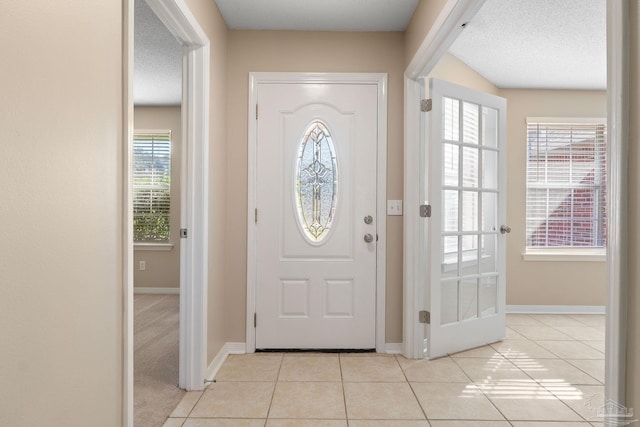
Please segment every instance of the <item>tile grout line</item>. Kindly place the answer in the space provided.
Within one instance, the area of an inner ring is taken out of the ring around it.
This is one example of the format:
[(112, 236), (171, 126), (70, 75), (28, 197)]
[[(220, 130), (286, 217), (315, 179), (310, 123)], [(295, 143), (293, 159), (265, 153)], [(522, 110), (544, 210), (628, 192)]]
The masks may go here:
[(343, 400), (345, 411), (345, 420), (347, 427), (350, 425), (346, 399), (346, 392), (344, 386), (345, 383), (343, 374), (342, 363), (343, 353), (338, 353), (338, 358), (340, 373), (340, 379), (341, 387), (343, 395)]
[[(583, 420), (585, 419), (574, 410), (561, 399), (554, 393), (550, 390), (543, 384), (535, 379), (509, 358), (504, 356), (505, 360), (509, 361), (517, 370), (521, 372), (543, 390), (551, 395), (565, 406), (575, 413)], [(525, 421), (523, 420), (512, 420), (508, 419), (504, 413), (496, 406), (490, 396), (489, 396), (480, 388), (481, 393), (485, 396), (496, 409), (505, 419), (508, 422), (512, 425), (511, 421)], [(537, 344), (535, 340), (530, 339), (523, 335), (526, 341), (530, 341)], [(558, 355), (552, 352), (552, 354), (556, 355), (558, 360), (562, 360), (569, 363)], [(536, 358), (531, 357), (532, 360)], [(472, 382), (476, 385), (478, 383)], [(544, 350), (551, 351), (546, 349)], [(499, 351), (495, 350), (497, 352)]]
[[(477, 388), (483, 396), (489, 403), (503, 418), (503, 419), (512, 426), (514, 425), (511, 422), (506, 416), (496, 405), (486, 393), (481, 388)], [(455, 359), (449, 356), (463, 373), (466, 375), (472, 385), (473, 384), (476, 388), (478, 385), (462, 367)], [(489, 343), (489, 346), (505, 360), (509, 360), (501, 354), (498, 350), (494, 348)]]
[[(580, 340), (577, 338), (562, 331), (563, 330), (558, 329), (558, 326), (563, 327), (559, 325), (548, 325), (555, 330), (568, 336), (574, 341), (582, 342), (582, 340)], [(595, 329), (594, 327), (587, 325), (578, 327), (587, 327)]]
[(423, 407), (411, 383), (408, 379), (405, 371), (402, 367), (401, 363), (399, 362), (397, 358), (399, 356), (394, 356), (402, 372), (406, 382), (407, 383), (423, 414), (429, 426), (431, 425), (431, 423), (428, 416), (427, 417), (426, 411)]
[[(571, 411), (575, 413), (582, 419), (584, 418), (563, 401), (563, 400), (544, 385), (542, 381), (538, 381), (517, 365), (514, 362), (514, 366), (522, 372), (545, 391), (550, 394), (566, 407), (570, 409)], [(566, 362), (566, 360), (558, 356), (558, 360), (561, 360)], [(536, 340), (530, 340), (534, 342)], [(531, 358), (534, 359), (536, 358)]]
[(198, 398), (192, 407), (187, 414), (183, 423), (183, 425), (186, 421), (186, 420), (190, 418), (192, 413), (197, 405), (200, 401), (204, 395), (205, 391), (209, 388), (209, 385), (207, 385), (203, 390)]
[[(592, 361), (597, 360), (601, 360), (599, 359), (561, 359), (563, 360), (570, 365), (574, 367), (588, 376), (598, 382), (598, 384), (596, 385), (604, 386), (604, 382), (598, 379), (578, 366), (575, 365), (570, 361), (573, 360)], [(583, 385), (592, 385), (590, 384), (580, 384)]]
[[(522, 372), (545, 391), (550, 394), (567, 408), (577, 415), (581, 421), (589, 422), (584, 417), (571, 407), (565, 402), (555, 393), (541, 382), (536, 380), (530, 375), (516, 364), (511, 362), (516, 368)], [(543, 348), (556, 356), (557, 360), (561, 360), (570, 365), (575, 366), (568, 361), (556, 353), (548, 349), (537, 343), (538, 340), (533, 340), (523, 335), (524, 339), (539, 345)], [(555, 341), (580, 341), (570, 336), (571, 340), (552, 340)], [(564, 333), (563, 332), (550, 325), (544, 324), (546, 326), (550, 327), (555, 330), (559, 332)], [(597, 381), (599, 381), (588, 374), (584, 372), (586, 374), (590, 377)], [(505, 419), (511, 423), (511, 419), (509, 421), (505, 415)], [(576, 386), (575, 384), (571, 384), (571, 386)], [(531, 357), (532, 360), (536, 358)], [(500, 410), (499, 412), (504, 416)], [(583, 372), (583, 371), (576, 367), (578, 369)], [(491, 400), (488, 396), (486, 397)], [(492, 405), (494, 403), (491, 401)], [(564, 334), (568, 336), (570, 335)]]
[[(589, 378), (594, 380), (597, 384), (578, 384), (586, 381), (581, 381), (579, 376), (576, 383), (565, 380), (569, 386), (574, 387), (582, 386), (597, 387), (602, 387), (602, 382), (584, 370), (570, 362), (556, 353), (541, 346), (540, 347), (548, 352), (555, 357), (548, 359), (544, 357), (540, 358), (528, 356), (526, 352), (514, 352), (505, 349), (505, 353), (501, 353), (495, 346), (488, 345), (495, 355), (500, 358), (501, 363), (509, 362), (511, 367), (515, 367), (514, 373), (524, 374), (523, 381), (531, 381), (535, 386), (554, 399), (563, 403), (562, 407), (570, 409), (569, 413), (577, 415), (578, 419), (571, 422), (582, 423), (586, 425), (591, 425), (589, 420), (587, 420), (587, 414), (583, 415), (577, 411), (581, 408), (575, 409), (562, 399), (563, 394), (562, 390), (556, 387), (550, 382), (545, 383), (545, 379), (534, 379), (535, 372), (529, 373), (524, 369), (530, 366), (525, 360), (540, 363), (544, 369), (544, 362), (547, 360), (560, 360), (567, 364), (567, 368), (570, 366), (576, 369), (576, 374), (579, 372), (588, 376), (583, 379)], [(467, 384), (471, 385), (479, 389), (480, 393), (503, 418), (504, 425), (514, 426), (519, 422), (549, 422), (552, 420), (510, 420), (505, 415), (494, 403), (491, 397), (491, 388), (483, 388), (481, 380), (476, 383), (462, 367), (461, 363), (465, 358), (455, 358), (450, 355), (446, 355), (462, 373), (468, 379)], [(345, 373), (343, 363), (346, 359), (344, 353), (338, 353), (338, 357), (340, 377), (340, 383), (343, 394), (343, 398), (345, 421), (347, 427), (351, 426), (354, 421), (349, 419), (349, 412), (347, 404), (345, 385)], [(429, 419), (424, 408), (420, 402), (406, 371), (403, 367), (399, 355), (393, 355), (396, 365), (400, 368), (403, 379), (401, 383), (409, 385), (413, 396), (416, 400), (421, 410), (427, 425), (431, 425), (432, 420)], [(281, 354), (276, 376), (275, 381), (266, 381), (273, 384), (273, 391), (270, 399), (266, 417), (263, 424), (264, 427), (269, 425), (270, 414), (275, 397), (275, 392), (280, 382), (280, 376), (283, 372), (285, 355)], [(200, 395), (184, 419), (180, 424), (182, 426), (186, 425), (189, 419), (194, 420), (192, 414), (195, 408), (201, 401), (205, 393), (209, 388), (207, 387)], [(565, 334), (570, 337), (570, 340), (549, 340), (570, 343), (582, 342), (572, 336)], [(539, 345), (537, 340), (533, 340), (521, 334), (523, 338), (520, 341)], [(475, 356), (468, 359), (473, 359), (488, 360), (494, 356), (487, 357)], [(556, 330), (555, 326), (545, 324), (536, 319), (532, 319), (546, 326)], [(425, 381), (428, 383), (450, 383), (444, 380), (442, 381)], [(601, 359), (583, 359), (577, 358), (574, 360), (596, 361)], [(558, 423), (569, 423), (568, 419), (554, 422)], [(528, 357), (509, 357), (505, 354), (512, 354), (515, 356), (526, 356)], [(585, 324), (585, 326), (595, 328), (594, 326)], [(452, 422), (459, 421), (458, 419), (451, 419)], [(484, 377), (484, 373), (477, 378)], [(520, 361), (524, 361), (524, 363), (515, 363)], [(497, 379), (494, 381), (501, 381)]]
[(279, 380), (280, 374), (282, 370), (282, 366), (284, 362), (285, 354), (283, 354), (285, 353), (281, 354), (281, 358), (280, 362), (276, 376), (270, 401), (269, 402), (269, 407), (268, 407), (264, 425), (266, 426), (268, 422), (274, 398), (275, 398), (275, 394)]

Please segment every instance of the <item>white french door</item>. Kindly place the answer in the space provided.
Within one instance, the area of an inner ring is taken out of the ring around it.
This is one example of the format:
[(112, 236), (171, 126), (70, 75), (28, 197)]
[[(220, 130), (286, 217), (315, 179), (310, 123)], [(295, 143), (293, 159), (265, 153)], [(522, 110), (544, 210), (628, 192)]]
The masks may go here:
[(256, 252), (256, 322), (255, 333), (257, 349), (292, 348), (372, 349), (376, 347), (376, 311), (377, 189), (378, 86), (374, 84), (322, 83), (272, 83), (259, 83), (257, 90), (258, 106), (256, 164), (256, 217), (254, 225)]
[(423, 171), (432, 213), (430, 218), (426, 218), (428, 270), (427, 274), (430, 321), (427, 327), (427, 357), (436, 358), (503, 339), (505, 332), (505, 238), (510, 229), (506, 224), (506, 170), (505, 147), (506, 101), (502, 98), (431, 78), (430, 85), (432, 109), (429, 115), (429, 144), (425, 149), (427, 170)]

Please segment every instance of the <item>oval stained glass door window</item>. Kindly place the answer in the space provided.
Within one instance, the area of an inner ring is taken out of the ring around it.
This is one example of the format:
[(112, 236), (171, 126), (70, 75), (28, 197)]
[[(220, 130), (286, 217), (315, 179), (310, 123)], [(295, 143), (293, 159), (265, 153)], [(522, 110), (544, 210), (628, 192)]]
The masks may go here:
[(327, 237), (330, 231), (334, 218), (337, 200), (338, 176), (336, 153), (331, 134), (323, 123), (319, 121), (314, 121), (307, 128), (301, 141), (297, 160), (295, 197), (297, 206), (297, 218), (306, 238), (313, 243), (319, 243)]

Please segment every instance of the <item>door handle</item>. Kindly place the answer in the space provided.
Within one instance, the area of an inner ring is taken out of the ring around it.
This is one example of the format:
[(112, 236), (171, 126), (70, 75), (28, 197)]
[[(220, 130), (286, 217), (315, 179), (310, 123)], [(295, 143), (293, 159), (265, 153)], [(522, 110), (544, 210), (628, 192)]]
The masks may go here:
[(511, 227), (507, 225), (502, 225), (500, 228), (500, 230), (501, 234), (510, 233), (511, 231)]
[(371, 233), (368, 233), (364, 235), (364, 241), (367, 243), (369, 243), (373, 242), (374, 238)]

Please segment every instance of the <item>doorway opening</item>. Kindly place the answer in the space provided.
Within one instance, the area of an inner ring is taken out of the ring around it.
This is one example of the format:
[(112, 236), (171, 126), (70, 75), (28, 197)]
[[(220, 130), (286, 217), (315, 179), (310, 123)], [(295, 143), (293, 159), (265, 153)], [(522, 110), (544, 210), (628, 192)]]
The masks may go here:
[(134, 294), (134, 424), (139, 427), (160, 425), (186, 393), (179, 388), (180, 246), (180, 191), (182, 141), (182, 47), (150, 8), (145, 0), (135, 0), (134, 37), (134, 131), (132, 147), (133, 181)]
[[(180, 120), (182, 148), (180, 154), (180, 218), (178, 228), (180, 237), (174, 245), (179, 246), (180, 259), (179, 288), (179, 351), (178, 384), (180, 388), (188, 390), (201, 390), (205, 387), (206, 353), (206, 316), (208, 272), (208, 175), (209, 45), (209, 40), (184, 2), (173, 0), (145, 0), (148, 6), (180, 45), (182, 74)], [(124, 226), (125, 230), (125, 311), (123, 323), (125, 340), (124, 355), (124, 394), (123, 425), (133, 426), (133, 285), (134, 268), (140, 269), (140, 263), (134, 267), (133, 235), (133, 177), (129, 168), (125, 168)], [(132, 152), (134, 120), (133, 94), (134, 14), (134, 0), (129, 0), (125, 3), (126, 43), (124, 63), (125, 87), (125, 112), (124, 123), (126, 147), (125, 154), (126, 164), (132, 165)]]
[[(605, 389), (606, 398), (618, 402), (624, 402), (625, 338), (626, 305), (622, 296), (626, 294), (626, 275), (627, 267), (624, 255), (626, 241), (623, 236), (627, 217), (624, 205), (620, 204), (621, 196), (626, 190), (626, 163), (622, 155), (627, 144), (625, 131), (627, 127), (623, 108), (626, 97), (622, 89), (626, 87), (627, 82), (622, 65), (627, 58), (624, 49), (626, 42), (623, 36), (626, 26), (622, 18), (625, 14), (626, 3), (621, 4), (607, 3), (608, 70), (607, 93), (607, 119), (610, 124), (608, 138), (608, 206), (607, 283), (605, 367), (606, 378)], [(462, 0), (449, 2), (449, 15), (434, 26), (407, 70), (405, 82), (406, 121), (405, 136), (405, 202), (409, 205), (422, 203), (411, 179), (419, 174), (419, 165), (414, 159), (418, 158), (420, 143), (424, 138), (419, 111), (415, 107), (423, 96), (422, 81), (431, 71), (449, 48), (458, 35), (476, 14), (484, 2), (473, 2)], [(409, 357), (420, 357), (424, 350), (425, 325), (420, 324), (418, 317), (420, 305), (425, 299), (419, 259), (421, 241), (416, 237), (421, 219), (409, 211), (405, 218), (405, 306), (409, 308), (405, 313), (405, 354)]]

